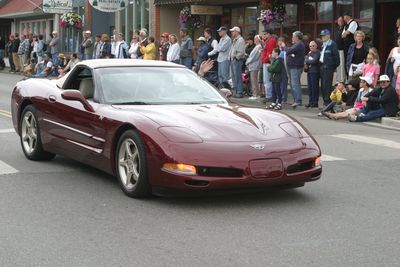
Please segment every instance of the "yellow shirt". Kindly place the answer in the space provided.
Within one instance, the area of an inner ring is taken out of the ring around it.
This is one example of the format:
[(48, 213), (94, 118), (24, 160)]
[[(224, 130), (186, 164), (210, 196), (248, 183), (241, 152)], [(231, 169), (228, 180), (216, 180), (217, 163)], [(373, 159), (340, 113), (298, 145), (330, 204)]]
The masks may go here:
[(156, 58), (156, 48), (154, 43), (150, 43), (145, 47), (141, 46), (140, 49), (140, 50), (143, 55), (143, 59), (148, 60), (155, 60)]
[(330, 96), (330, 99), (334, 102), (341, 102), (342, 100), (342, 92), (339, 90), (336, 90), (332, 91), (332, 92)]

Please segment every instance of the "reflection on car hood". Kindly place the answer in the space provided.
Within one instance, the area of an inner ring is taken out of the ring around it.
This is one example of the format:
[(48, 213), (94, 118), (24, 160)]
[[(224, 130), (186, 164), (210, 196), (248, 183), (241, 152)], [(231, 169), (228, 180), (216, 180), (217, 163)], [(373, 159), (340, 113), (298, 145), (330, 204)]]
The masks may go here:
[(250, 108), (226, 105), (205, 104), (203, 105), (165, 105), (131, 106), (113, 106), (115, 108), (138, 113), (152, 120), (161, 126), (167, 126), (186, 127), (194, 132), (205, 141), (223, 142), (242, 141), (250, 142), (271, 140), (281, 138), (288, 135), (279, 127), (280, 123), (289, 121), (287, 117), (279, 113), (256, 108)]

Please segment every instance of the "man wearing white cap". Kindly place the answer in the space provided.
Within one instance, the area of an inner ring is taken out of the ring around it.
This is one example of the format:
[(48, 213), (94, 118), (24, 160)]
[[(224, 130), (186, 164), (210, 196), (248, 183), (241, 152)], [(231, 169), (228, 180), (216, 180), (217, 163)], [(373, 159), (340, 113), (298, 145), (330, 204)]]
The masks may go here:
[(390, 78), (386, 75), (381, 75), (378, 81), (380, 83), (380, 87), (375, 89), (363, 97), (362, 101), (366, 103), (365, 107), (361, 109), (361, 114), (357, 116), (351, 115), (349, 117), (349, 121), (354, 122), (361, 122), (373, 120), (379, 118), (386, 116), (390, 117), (395, 116), (398, 111), (398, 99), (397, 94), (395, 90), (390, 84)]
[(208, 53), (208, 56), (212, 56), (218, 54), (217, 60), (218, 64), (218, 79), (220, 87), (224, 87), (224, 85), (226, 85), (229, 78), (229, 63), (230, 65), (229, 56), (229, 52), (231, 48), (232, 44), (231, 38), (227, 35), (227, 28), (223, 26), (221, 26), (217, 31), (220, 37), (221, 37), (218, 44), (215, 49)]
[(83, 41), (81, 45), (84, 49), (84, 52), (82, 60), (87, 60), (92, 59), (94, 46), (93, 44), (93, 40), (91, 35), (91, 31), (88, 30), (84, 32), (84, 37)]
[(59, 43), (58, 32), (53, 30), (52, 35), (53, 36), (49, 43), (51, 56), (52, 57), (51, 59), (54, 65), (57, 65), (58, 57), (59, 47), (58, 49)]
[(233, 43), (229, 54), (229, 58), (231, 62), (232, 79), (233, 89), (235, 93), (233, 97), (238, 98), (243, 98), (243, 89), (242, 72), (242, 68), (244, 63), (245, 51), (245, 41), (241, 35), (241, 31), (239, 27), (236, 26), (230, 29), (232, 35)]

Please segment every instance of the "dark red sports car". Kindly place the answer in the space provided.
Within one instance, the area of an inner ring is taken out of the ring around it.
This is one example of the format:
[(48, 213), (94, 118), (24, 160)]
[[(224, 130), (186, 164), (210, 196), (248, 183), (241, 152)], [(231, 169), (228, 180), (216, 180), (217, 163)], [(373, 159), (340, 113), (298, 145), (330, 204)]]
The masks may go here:
[(131, 197), (142, 197), (165, 190), (197, 192), (227, 189), (257, 189), (277, 185), (296, 187), (321, 178), (320, 149), (314, 138), (296, 120), (281, 113), (257, 108), (245, 107), (230, 103), (215, 88), (191, 71), (179, 65), (159, 61), (127, 60), (86, 60), (75, 66), (68, 75), (58, 80), (38, 79), (29, 79), (18, 83), (12, 93), (12, 118), (15, 129), (20, 136), (22, 150), (29, 160), (50, 160), (57, 154), (72, 158), (100, 169), (117, 177), (124, 193)]

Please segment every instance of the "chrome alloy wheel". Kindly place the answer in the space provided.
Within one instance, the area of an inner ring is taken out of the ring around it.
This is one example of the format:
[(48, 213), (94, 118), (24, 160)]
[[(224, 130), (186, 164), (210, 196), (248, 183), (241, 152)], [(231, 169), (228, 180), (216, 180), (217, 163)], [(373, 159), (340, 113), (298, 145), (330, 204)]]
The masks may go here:
[(37, 123), (34, 115), (31, 111), (27, 111), (24, 115), (21, 126), (21, 134), (23, 147), (26, 152), (26, 153), (31, 154), (35, 151), (37, 144), (37, 137), (38, 139), (37, 130)]
[(140, 174), (140, 161), (138, 148), (135, 142), (132, 139), (128, 138), (122, 142), (119, 152), (118, 159), (118, 165), (120, 177), (122, 183), (127, 189), (131, 189), (135, 186), (138, 181)]

